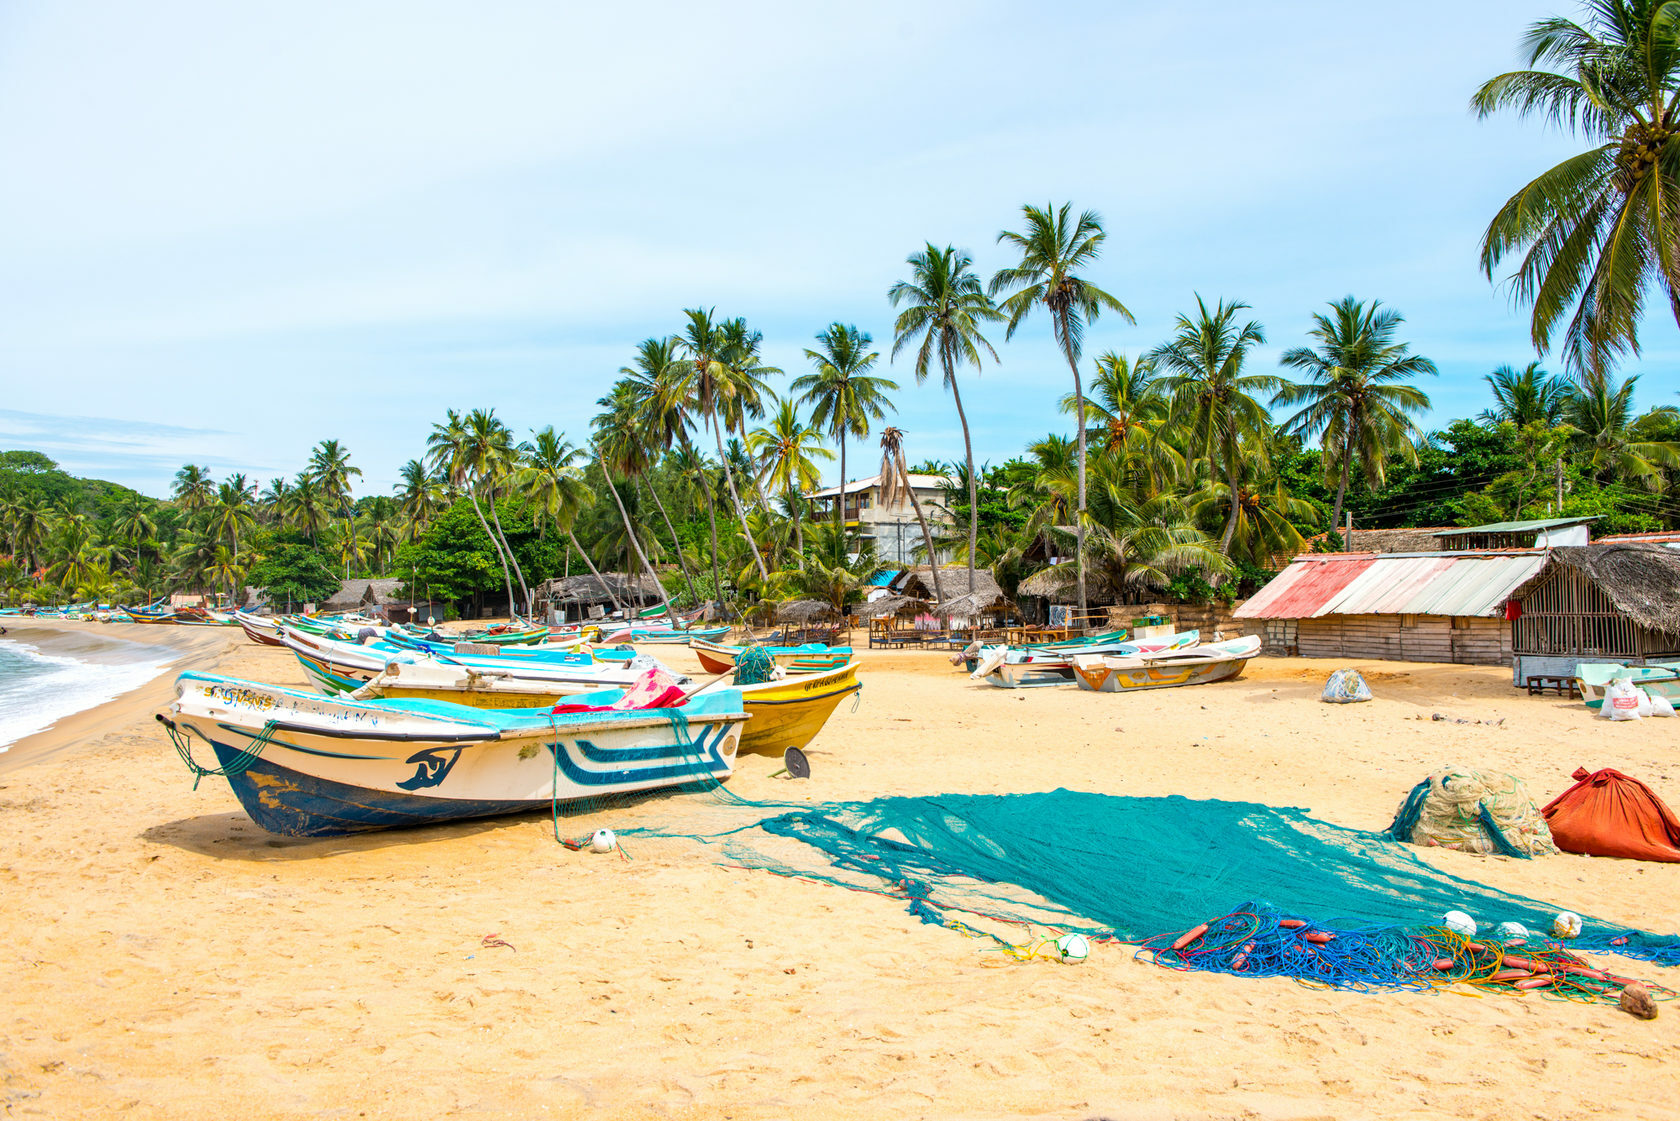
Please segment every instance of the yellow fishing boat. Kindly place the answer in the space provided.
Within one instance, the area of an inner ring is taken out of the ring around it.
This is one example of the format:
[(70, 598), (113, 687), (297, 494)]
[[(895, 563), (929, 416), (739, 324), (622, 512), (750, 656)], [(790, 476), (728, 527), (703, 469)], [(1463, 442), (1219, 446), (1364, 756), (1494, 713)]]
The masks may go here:
[(715, 689), (739, 689), (749, 721), (744, 725), (738, 750), (780, 755), (789, 747), (804, 748), (819, 732), (841, 701), (862, 689), (857, 677), (858, 662), (854, 662), (831, 669), (750, 685), (735, 686), (725, 679), (700, 691), (705, 692)]

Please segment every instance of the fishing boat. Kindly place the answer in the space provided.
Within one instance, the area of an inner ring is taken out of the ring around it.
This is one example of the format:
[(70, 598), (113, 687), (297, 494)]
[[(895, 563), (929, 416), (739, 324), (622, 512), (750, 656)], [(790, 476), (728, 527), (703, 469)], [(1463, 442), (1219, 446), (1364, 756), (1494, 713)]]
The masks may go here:
[[(761, 648), (768, 651), (777, 665), (793, 673), (806, 673), (829, 670), (844, 665), (852, 659), (851, 647), (831, 647), (817, 642), (798, 646), (773, 646)], [(703, 668), (710, 673), (727, 673), (735, 667), (737, 657), (748, 647), (718, 643), (696, 637), (687, 644), (696, 654)]]
[[(776, 754), (790, 747), (804, 748), (816, 736), (842, 700), (861, 690), (855, 662), (829, 670), (739, 687), (725, 680), (703, 687), (696, 696), (738, 689), (744, 710), (750, 718), (741, 732), (739, 750)], [(358, 699), (419, 699), (451, 702), (477, 708), (540, 708), (572, 697), (548, 684), (489, 671), (436, 662), (394, 663), (363, 684), (342, 678), (343, 691)]]
[(555, 808), (562, 803), (730, 777), (746, 715), (734, 689), (689, 698), (679, 709), (610, 709), (624, 694), (616, 690), (587, 695), (591, 711), (487, 710), (428, 700), (359, 700), (328, 697), (216, 675), (182, 673), (169, 712), (158, 717), (196, 774), (222, 773), (254, 823), (273, 834), (304, 837), (327, 836)]
[(616, 643), (687, 645), (692, 639), (714, 640), (725, 636), (731, 628), (726, 624), (708, 627), (671, 628), (667, 627), (627, 627), (616, 630), (604, 628), (602, 638), (605, 643)]
[(1119, 641), (1112, 638), (1087, 644), (1076, 654), (1064, 649), (1047, 649), (1043, 647), (992, 647), (983, 649), (970, 676), (1001, 688), (1029, 688), (1064, 685), (1075, 681), (1074, 657), (1108, 655), (1122, 657), (1194, 647), (1199, 641), (1199, 631), (1191, 630), (1149, 639)]
[(1123, 656), (1105, 655), (1075, 655), (1072, 660), (1075, 677), (1081, 689), (1102, 692), (1120, 692), (1208, 683), (1237, 677), (1261, 648), (1261, 638), (1250, 635), (1227, 641), (1186, 648)]
[(235, 619), (254, 644), (279, 647), (285, 646), (280, 636), (281, 621), (276, 618), (267, 618), (236, 610), (233, 615)]
[(1653, 696), (1660, 695), (1672, 702), (1680, 702), (1680, 662), (1653, 662), (1642, 665), (1631, 666), (1611, 663), (1579, 663), (1576, 668), (1576, 680), (1585, 705), (1593, 710), (1601, 709), (1609, 684), (1620, 679), (1626, 679)]
[[(364, 645), (299, 634), (283, 628), (282, 641), (295, 655), (312, 685), (329, 694), (356, 689), (394, 663), (431, 662), (461, 666), (496, 676), (535, 682), (559, 694), (568, 695), (630, 685), (647, 667), (667, 668), (645, 654), (622, 663), (596, 661), (590, 653), (541, 652), (538, 648), (518, 648), (491, 654), (438, 653), (375, 640)], [(681, 683), (688, 679), (675, 674)]]
[(815, 738), (842, 700), (859, 692), (863, 686), (857, 679), (858, 662), (849, 662), (837, 667), (751, 685), (736, 686), (723, 682), (701, 689), (700, 696), (714, 691), (737, 690), (741, 696), (741, 702), (750, 719), (743, 729), (740, 742), (740, 751), (779, 755), (790, 747), (803, 749)]

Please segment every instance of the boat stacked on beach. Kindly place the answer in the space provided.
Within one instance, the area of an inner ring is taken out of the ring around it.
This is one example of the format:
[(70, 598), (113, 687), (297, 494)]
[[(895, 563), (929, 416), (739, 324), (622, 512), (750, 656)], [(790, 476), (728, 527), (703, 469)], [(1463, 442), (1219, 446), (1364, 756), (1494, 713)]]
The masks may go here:
[[(631, 647), (607, 652), (588, 645), (593, 624), (560, 633), (541, 627), (541, 642), (524, 640), (535, 628), (511, 627), (455, 636), (358, 617), (259, 616), (241, 612), (231, 617), (255, 643), (289, 649), (316, 692), (194, 673), (181, 675), (174, 704), (158, 718), (195, 774), (224, 776), (252, 819), (271, 832), (295, 836), (324, 836), (549, 808), (588, 799), (727, 780), (739, 751), (778, 753), (808, 745), (842, 701), (862, 689), (850, 649), (803, 649), (784, 663), (762, 654), (737, 669), (733, 655), (714, 680), (696, 682)], [(728, 628), (672, 629), (686, 643), (720, 637)]]
[(1081, 688), (1105, 693), (1206, 683), (1236, 677), (1261, 648), (1260, 640), (1253, 636), (1201, 644), (1199, 631), (1176, 632), (1170, 624), (1160, 623), (1127, 631), (1122, 629), (1074, 639), (1040, 644), (983, 647), (977, 652), (971, 678), (1004, 688), (1034, 688), (1076, 684)]

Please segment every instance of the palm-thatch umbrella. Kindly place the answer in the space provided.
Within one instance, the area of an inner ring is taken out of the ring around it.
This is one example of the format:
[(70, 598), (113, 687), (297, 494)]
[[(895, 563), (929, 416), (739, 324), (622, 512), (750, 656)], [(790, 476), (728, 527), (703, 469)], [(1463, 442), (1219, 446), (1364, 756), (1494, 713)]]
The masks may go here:
[(902, 614), (907, 612), (918, 613), (929, 610), (931, 606), (927, 601), (915, 597), (900, 595), (888, 595), (854, 607), (851, 612), (854, 619), (869, 620), (885, 616)]
[(822, 600), (808, 598), (794, 600), (780, 604), (775, 609), (774, 617), (777, 622), (804, 625), (819, 621), (838, 620), (838, 613), (830, 603)]

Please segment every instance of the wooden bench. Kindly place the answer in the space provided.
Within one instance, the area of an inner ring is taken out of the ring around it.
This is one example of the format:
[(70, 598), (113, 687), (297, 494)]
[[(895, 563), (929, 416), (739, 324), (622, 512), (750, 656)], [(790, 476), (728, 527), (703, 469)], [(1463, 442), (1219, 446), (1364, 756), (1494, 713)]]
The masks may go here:
[(1555, 693), (1560, 696), (1578, 697), (1581, 695), (1577, 680), (1573, 676), (1557, 675), (1530, 675), (1525, 680), (1528, 695), (1545, 695), (1549, 693)]

